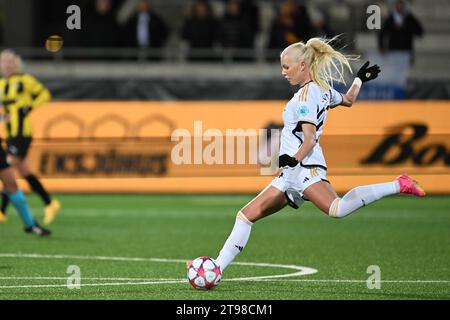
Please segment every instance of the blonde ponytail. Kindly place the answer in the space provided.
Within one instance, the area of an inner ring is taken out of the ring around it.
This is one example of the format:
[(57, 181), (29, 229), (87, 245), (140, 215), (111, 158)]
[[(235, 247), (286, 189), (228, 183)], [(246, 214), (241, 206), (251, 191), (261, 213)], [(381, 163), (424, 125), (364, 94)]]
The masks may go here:
[(300, 55), (308, 66), (311, 79), (318, 84), (321, 89), (326, 90), (330, 89), (330, 83), (336, 82), (345, 83), (344, 74), (344, 69), (347, 68), (352, 74), (352, 70), (348, 61), (360, 58), (356, 56), (346, 56), (339, 52), (333, 49), (329, 43), (337, 39), (337, 37), (327, 40), (323, 40), (319, 38), (312, 38), (308, 40), (306, 44), (300, 42), (291, 45), (284, 50), (282, 54), (291, 49), (298, 49)]

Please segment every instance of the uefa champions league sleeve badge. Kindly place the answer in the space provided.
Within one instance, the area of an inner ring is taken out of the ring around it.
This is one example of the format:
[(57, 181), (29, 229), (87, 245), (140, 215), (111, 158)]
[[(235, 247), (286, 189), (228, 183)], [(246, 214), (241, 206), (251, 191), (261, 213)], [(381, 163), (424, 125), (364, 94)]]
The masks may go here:
[(297, 110), (297, 112), (296, 112), (299, 117), (305, 117), (309, 114), (309, 110), (307, 106), (305, 105), (300, 106)]

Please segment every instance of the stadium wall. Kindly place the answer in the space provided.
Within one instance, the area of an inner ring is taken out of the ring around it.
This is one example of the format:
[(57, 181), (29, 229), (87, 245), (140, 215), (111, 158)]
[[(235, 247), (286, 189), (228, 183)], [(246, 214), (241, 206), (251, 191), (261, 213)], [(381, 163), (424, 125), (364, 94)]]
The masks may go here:
[[(276, 173), (277, 139), (265, 144), (268, 131), (275, 137), (282, 124), (282, 112), (286, 101), (210, 101), (160, 102), (56, 102), (47, 104), (31, 113), (35, 140), (29, 156), (32, 164), (50, 190), (54, 192), (213, 193), (256, 193), (270, 183)], [(330, 110), (321, 143), (327, 160), (329, 179), (338, 192), (344, 192), (355, 186), (391, 180), (400, 173), (407, 172), (419, 180), (428, 193), (450, 193), (450, 101), (411, 101), (407, 102), (360, 102), (349, 108), (340, 107)], [(20, 180), (20, 186), (27, 190), (27, 184)]]
[[(111, 74), (104, 75), (108, 79), (95, 77), (85, 78), (74, 78), (74, 74), (50, 78), (40, 77), (56, 99), (71, 100), (121, 100), (125, 101), (136, 100), (169, 100), (173, 101), (194, 100), (271, 100), (288, 99), (297, 91), (295, 87), (286, 86), (286, 82), (279, 74), (279, 65), (274, 68), (268, 67), (259, 73), (248, 71), (255, 68), (254, 64), (245, 68), (235, 69), (230, 67), (228, 72), (213, 66), (205, 67), (206, 71), (199, 72), (198, 67), (191, 72), (197, 72), (197, 76), (177, 74), (167, 74), (167, 68), (153, 70), (149, 69), (139, 70), (141, 76), (133, 78), (124, 78), (123, 75), (126, 71), (121, 72), (117, 71), (116, 78), (112, 78)], [(397, 87), (388, 82), (369, 83), (363, 87), (358, 98), (360, 100), (402, 100), (406, 99), (419, 100), (445, 100), (450, 99), (450, 80), (434, 79), (410, 79), (407, 83), (406, 88), (399, 91)], [(151, 72), (160, 72), (160, 76), (142, 78), (142, 73), (146, 75)], [(214, 77), (207, 72), (212, 69), (219, 75)], [(346, 91), (345, 86), (338, 86), (334, 89)], [(92, 72), (101, 72), (92, 67)], [(49, 73), (55, 70), (51, 65)], [(258, 65), (257, 70), (263, 68)], [(73, 71), (68, 66), (67, 70)]]

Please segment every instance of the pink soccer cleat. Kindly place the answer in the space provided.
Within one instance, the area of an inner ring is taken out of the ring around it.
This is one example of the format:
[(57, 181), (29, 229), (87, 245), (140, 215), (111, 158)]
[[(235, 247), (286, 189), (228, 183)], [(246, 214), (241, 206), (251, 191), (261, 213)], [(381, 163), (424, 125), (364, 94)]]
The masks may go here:
[(399, 182), (400, 189), (400, 193), (409, 194), (411, 194), (420, 197), (424, 197), (426, 193), (425, 192), (422, 187), (418, 184), (418, 182), (409, 177), (407, 174), (403, 174), (399, 176), (395, 179)]

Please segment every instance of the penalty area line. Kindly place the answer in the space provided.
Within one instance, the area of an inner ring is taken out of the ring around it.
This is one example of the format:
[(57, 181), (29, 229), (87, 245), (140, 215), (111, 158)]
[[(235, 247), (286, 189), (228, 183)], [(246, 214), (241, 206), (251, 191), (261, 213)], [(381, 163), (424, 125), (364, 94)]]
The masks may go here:
[[(83, 277), (79, 279), (82, 280), (88, 280), (111, 281), (178, 281), (181, 279), (167, 278), (119, 278), (97, 277)], [(29, 276), (12, 276), (8, 277), (0, 277), (0, 280), (66, 280), (69, 278), (67, 277), (47, 277), (35, 276), (37, 277)]]
[[(80, 287), (118, 286), (137, 285), (173, 284), (185, 284), (189, 282), (185, 279), (149, 279), (127, 278), (82, 278), (82, 280), (108, 280), (113, 281), (113, 279), (122, 279), (122, 281), (137, 281), (139, 282), (123, 282), (101, 283), (79, 283)], [(229, 278), (231, 279), (226, 279), (222, 282), (234, 282), (238, 281), (253, 282), (294, 282), (317, 283), (366, 283), (368, 280), (346, 279), (263, 279), (241, 278)], [(67, 284), (51, 284), (33, 285), (27, 284), (29, 285), (0, 285), (0, 289), (9, 289), (20, 288), (24, 289), (41, 288), (68, 288), (71, 286)], [(400, 283), (423, 284), (449, 284), (450, 280), (381, 280), (380, 283)], [(67, 278), (59, 277), (0, 277), (0, 279), (7, 280), (15, 280), (19, 279), (26, 280), (44, 280), (42, 279), (51, 280), (62, 280)], [(140, 280), (147, 280), (145, 281), (139, 281)]]
[[(296, 282), (312, 282), (335, 283), (365, 283), (369, 280), (346, 279), (256, 279), (253, 281), (270, 282), (279, 282), (283, 281)], [(418, 283), (422, 284), (431, 283), (440, 283), (449, 284), (450, 280), (380, 280), (380, 283)]]
[[(102, 283), (86, 284), (80, 283), (79, 286), (82, 287), (89, 287), (108, 286), (112, 286), (135, 285), (139, 285), (162, 284), (168, 284), (187, 283), (187, 280), (175, 280), (173, 281), (157, 281), (135, 282), (130, 282), (108, 283)], [(68, 288), (73, 286), (66, 284), (51, 284), (47, 285), (16, 285), (6, 286), (0, 285), (0, 289), (23, 288), (61, 288)]]

